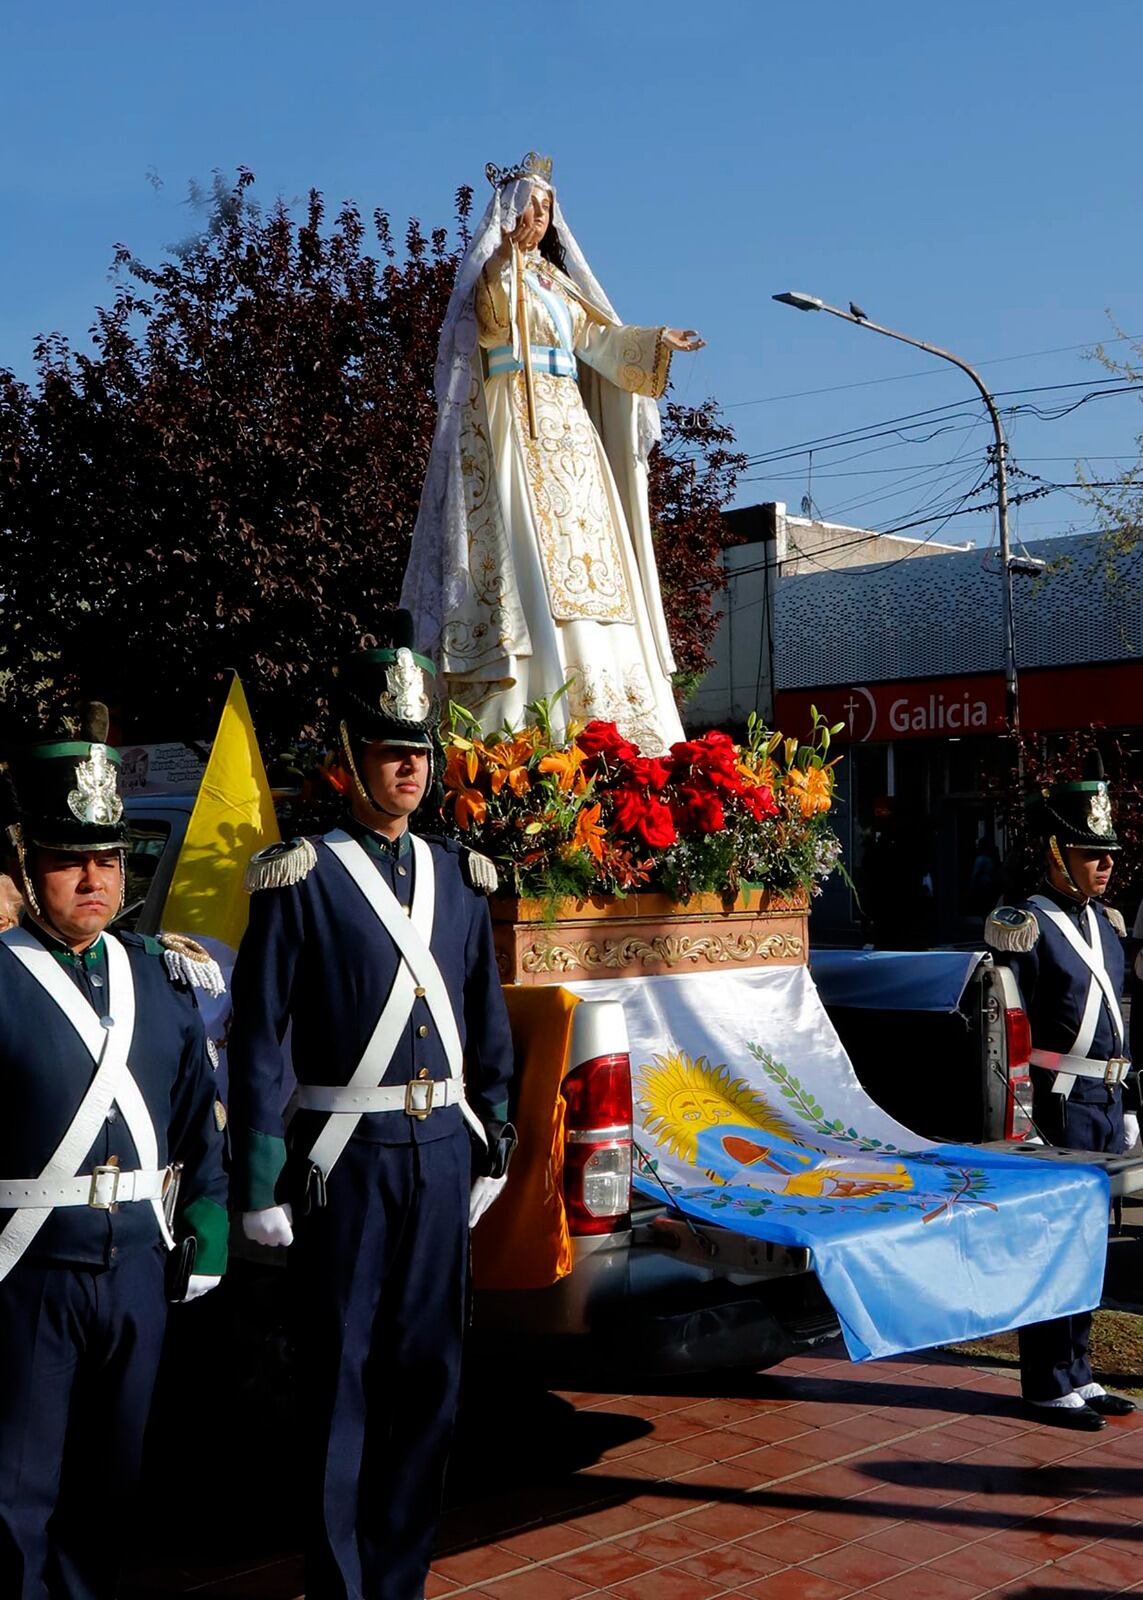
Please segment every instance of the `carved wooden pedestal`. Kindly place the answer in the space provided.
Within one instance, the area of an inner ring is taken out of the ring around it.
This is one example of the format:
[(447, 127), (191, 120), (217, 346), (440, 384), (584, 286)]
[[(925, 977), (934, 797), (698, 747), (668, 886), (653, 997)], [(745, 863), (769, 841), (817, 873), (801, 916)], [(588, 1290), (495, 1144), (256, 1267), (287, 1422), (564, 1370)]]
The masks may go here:
[(807, 958), (808, 905), (804, 897), (777, 895), (751, 888), (732, 900), (709, 894), (697, 895), (683, 905), (662, 894), (635, 894), (622, 899), (566, 900), (559, 902), (554, 918), (544, 902), (500, 896), (490, 901), (498, 963), (503, 982), (533, 985), (601, 978), (646, 976), (687, 971), (715, 971), (803, 964)]

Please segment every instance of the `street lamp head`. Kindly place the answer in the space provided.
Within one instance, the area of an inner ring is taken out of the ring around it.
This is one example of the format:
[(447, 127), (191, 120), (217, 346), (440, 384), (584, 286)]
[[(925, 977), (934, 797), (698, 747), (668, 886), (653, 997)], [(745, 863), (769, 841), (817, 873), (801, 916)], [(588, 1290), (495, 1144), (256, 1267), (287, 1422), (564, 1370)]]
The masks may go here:
[(802, 311), (816, 311), (824, 308), (824, 303), (821, 299), (805, 294), (793, 291), (775, 294), (771, 297), (776, 301), (789, 305)]

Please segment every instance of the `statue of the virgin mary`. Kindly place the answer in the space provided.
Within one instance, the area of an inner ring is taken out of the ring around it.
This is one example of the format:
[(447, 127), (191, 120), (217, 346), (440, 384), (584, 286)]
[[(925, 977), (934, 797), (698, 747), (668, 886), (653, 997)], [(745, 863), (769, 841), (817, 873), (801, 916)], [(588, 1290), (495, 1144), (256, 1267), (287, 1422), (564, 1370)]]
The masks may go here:
[(666, 389), (671, 352), (702, 347), (694, 331), (621, 325), (564, 221), (551, 180), (551, 161), (532, 153), (510, 170), (487, 169), (494, 193), (461, 265), (441, 333), (436, 370), (438, 420), (401, 600), (414, 616), (419, 640), (437, 654), (448, 694), (479, 717), (485, 731), (522, 723), (526, 704), (570, 685), (552, 711), (557, 733), (570, 718), (611, 720), (647, 753), (659, 753), (684, 736), (670, 683), (674, 666), (659, 588), (648, 512), (647, 457), (660, 432), (657, 400)]

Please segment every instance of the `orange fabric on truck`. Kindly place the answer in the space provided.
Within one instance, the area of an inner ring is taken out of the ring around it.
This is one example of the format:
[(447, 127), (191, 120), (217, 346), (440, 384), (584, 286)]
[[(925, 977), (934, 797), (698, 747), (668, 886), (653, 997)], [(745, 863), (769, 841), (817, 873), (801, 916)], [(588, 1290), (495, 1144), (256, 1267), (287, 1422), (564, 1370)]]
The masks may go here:
[(563, 1198), (565, 1106), (560, 1087), (567, 1066), (573, 1012), (579, 998), (560, 986), (507, 986), (504, 990), (513, 1035), (517, 1086), (515, 1121), (519, 1138), (503, 1193), (472, 1232), (473, 1281), (477, 1289), (529, 1289), (549, 1286), (572, 1271), (573, 1253)]

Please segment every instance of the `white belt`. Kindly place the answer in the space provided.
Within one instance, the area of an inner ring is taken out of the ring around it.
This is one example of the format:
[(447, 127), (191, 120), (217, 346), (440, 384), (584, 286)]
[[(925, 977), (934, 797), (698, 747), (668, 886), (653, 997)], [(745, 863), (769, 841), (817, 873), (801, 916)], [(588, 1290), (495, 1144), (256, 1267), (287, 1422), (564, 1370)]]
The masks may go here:
[(1030, 1060), (1033, 1065), (1057, 1072), (1085, 1078), (1101, 1080), (1110, 1087), (1122, 1083), (1131, 1069), (1131, 1061), (1124, 1057), (1113, 1057), (1106, 1061), (1070, 1054), (1053, 1052), (1034, 1047), (1030, 1053)]
[(422, 1120), (433, 1111), (451, 1105), (459, 1105), (463, 1100), (463, 1081), (455, 1079), (436, 1080), (423, 1078), (411, 1080), (403, 1084), (356, 1088), (342, 1086), (298, 1085), (294, 1100), (295, 1108), (330, 1113), (367, 1114), (381, 1112), (401, 1112)]
[(17, 1209), (49, 1210), (58, 1207), (89, 1207), (96, 1210), (110, 1210), (112, 1206), (139, 1201), (154, 1201), (162, 1198), (170, 1175), (170, 1169), (124, 1171), (112, 1165), (98, 1165), (90, 1174), (61, 1179), (0, 1180), (0, 1210)]

